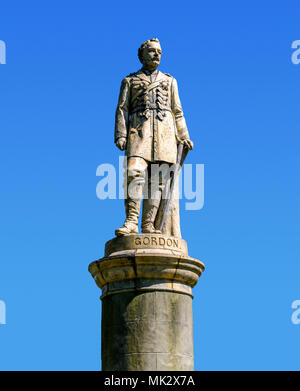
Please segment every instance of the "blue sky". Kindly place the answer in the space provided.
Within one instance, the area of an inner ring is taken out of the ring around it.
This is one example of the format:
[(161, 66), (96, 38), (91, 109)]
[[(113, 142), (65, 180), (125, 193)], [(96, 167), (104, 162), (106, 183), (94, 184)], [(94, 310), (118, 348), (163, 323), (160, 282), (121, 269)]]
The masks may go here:
[(159, 37), (163, 53), (160, 69), (173, 75), (178, 80), (180, 96), (194, 149), (186, 162), (205, 164), (205, 205), (200, 211), (181, 211), (182, 236), (188, 241), (190, 255), (205, 262), (206, 270), (194, 290), (194, 324), (195, 370), (299, 370), (300, 327), (291, 323), (292, 302), (300, 297), (299, 201), (300, 131), (299, 117), (300, 65), (291, 63), (292, 41), (300, 39), (299, 20), (300, 6), (298, 1), (198, 1), (151, 3), (147, 2), (53, 1), (10, 1), (1, 2), (0, 37), (7, 45), (7, 65), (0, 65), (0, 160), (1, 192), (0, 297), (7, 305), (7, 325), (0, 325), (0, 370), (98, 370), (100, 366), (100, 292), (87, 270), (88, 263), (103, 256), (104, 245), (124, 219), (123, 201), (117, 200), (99, 200), (96, 196), (96, 167), (102, 163), (116, 164), (119, 154), (113, 143), (114, 115), (121, 79), (140, 67), (137, 57), (137, 48), (146, 38)]

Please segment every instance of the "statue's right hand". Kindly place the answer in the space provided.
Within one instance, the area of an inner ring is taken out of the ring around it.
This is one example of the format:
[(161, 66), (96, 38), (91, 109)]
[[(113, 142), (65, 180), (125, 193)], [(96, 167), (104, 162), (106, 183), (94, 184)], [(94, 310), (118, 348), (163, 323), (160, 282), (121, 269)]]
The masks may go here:
[(123, 150), (127, 147), (126, 146), (127, 141), (125, 137), (122, 137), (118, 138), (116, 142), (116, 146), (121, 150)]

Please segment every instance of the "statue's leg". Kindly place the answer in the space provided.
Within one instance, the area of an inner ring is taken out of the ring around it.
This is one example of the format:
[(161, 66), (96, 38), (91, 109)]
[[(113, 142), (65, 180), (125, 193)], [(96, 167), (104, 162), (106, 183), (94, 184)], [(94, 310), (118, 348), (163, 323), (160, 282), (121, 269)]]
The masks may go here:
[(154, 198), (144, 199), (143, 203), (142, 224), (141, 229), (142, 227), (142, 233), (161, 233), (161, 231), (156, 229), (154, 225), (161, 198), (161, 191), (157, 191), (157, 198)]
[(117, 236), (121, 236), (126, 235), (132, 233), (138, 233), (138, 219), (139, 217), (141, 200), (143, 192), (143, 188), (145, 183), (145, 176), (148, 164), (143, 158), (137, 157), (129, 157), (127, 167), (127, 197), (125, 200), (126, 215), (126, 219), (122, 227), (116, 230), (115, 233)]
[(160, 181), (161, 199), (154, 223), (154, 228), (159, 229), (163, 216), (165, 219), (165, 221), (163, 229), (161, 233), (170, 236), (181, 237), (180, 231), (179, 216), (179, 198), (178, 177), (174, 185), (172, 201), (169, 206), (167, 215), (165, 217), (166, 212), (165, 209), (165, 205), (170, 195), (170, 188), (172, 180), (174, 174), (175, 165), (173, 164), (164, 163), (159, 167), (165, 167), (161, 169), (162, 175)]
[(168, 174), (168, 164), (161, 164), (155, 163), (148, 166), (148, 198), (143, 200), (142, 226), (142, 233), (161, 233), (161, 231), (155, 228), (155, 222), (160, 205), (163, 191), (165, 178)]

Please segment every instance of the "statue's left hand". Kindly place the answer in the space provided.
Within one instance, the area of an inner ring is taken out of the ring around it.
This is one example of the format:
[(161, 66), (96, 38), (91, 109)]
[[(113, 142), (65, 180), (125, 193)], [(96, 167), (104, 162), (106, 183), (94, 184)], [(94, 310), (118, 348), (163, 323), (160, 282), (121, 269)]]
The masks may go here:
[(188, 139), (184, 139), (183, 142), (184, 145), (190, 150), (194, 149), (193, 148), (193, 144), (192, 140)]
[(121, 137), (117, 139), (116, 144), (119, 149), (123, 151), (126, 147), (126, 145), (127, 141), (125, 137)]

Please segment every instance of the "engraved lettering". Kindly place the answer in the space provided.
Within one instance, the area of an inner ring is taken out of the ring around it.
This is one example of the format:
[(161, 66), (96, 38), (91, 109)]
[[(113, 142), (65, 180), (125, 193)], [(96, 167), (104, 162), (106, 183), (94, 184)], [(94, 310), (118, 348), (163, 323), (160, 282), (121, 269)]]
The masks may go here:
[(169, 237), (167, 240), (167, 244), (170, 248), (172, 245), (172, 241)]
[(165, 239), (161, 237), (159, 237), (159, 245), (163, 246), (164, 244), (165, 246)]
[(150, 238), (149, 237), (145, 237), (143, 240), (143, 244), (145, 245), (149, 245), (150, 243)]
[(157, 242), (156, 237), (152, 237), (151, 240), (153, 246), (154, 244), (157, 245)]

